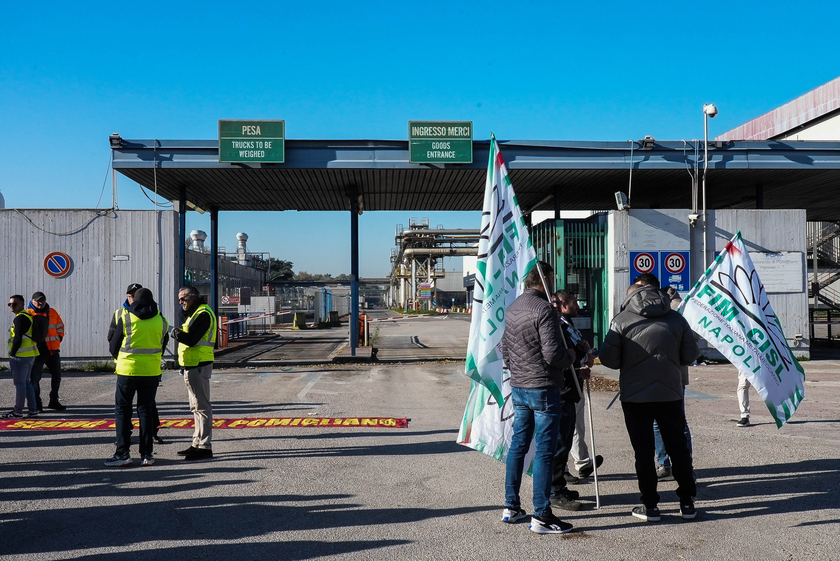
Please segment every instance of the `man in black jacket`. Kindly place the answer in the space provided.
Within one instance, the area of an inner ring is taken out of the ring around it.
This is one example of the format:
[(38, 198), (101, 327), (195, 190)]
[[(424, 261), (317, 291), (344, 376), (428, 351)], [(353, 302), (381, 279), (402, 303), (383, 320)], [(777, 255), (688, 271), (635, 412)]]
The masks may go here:
[(557, 316), (549, 302), (544, 286), (553, 286), (553, 271), (547, 263), (540, 262), (525, 278), (526, 289), (505, 311), (505, 331), (502, 343), (503, 360), (510, 372), (511, 398), (514, 411), (514, 423), (512, 440), (506, 462), (506, 503), (502, 519), (510, 524), (528, 516), (521, 507), (519, 493), (524, 466), (524, 459), (533, 439), (536, 445), (536, 452), (533, 462), (533, 495), (534, 513), (531, 519), (530, 530), (536, 533), (565, 533), (572, 530), (572, 525), (558, 519), (551, 511), (550, 499), (553, 457), (556, 450), (559, 427), (561, 421), (560, 393), (564, 383), (563, 371), (575, 360), (575, 352), (564, 348)]
[[(579, 313), (579, 306), (576, 295), (562, 288), (553, 295), (553, 301), (560, 320), (560, 326), (568, 348), (573, 349), (577, 355), (572, 368), (566, 368), (564, 372), (564, 384), (561, 394), (561, 421), (557, 449), (554, 459), (551, 501), (553, 505), (566, 510), (576, 511), (581, 509), (578, 492), (567, 488), (566, 469), (574, 438), (577, 421), (577, 404), (582, 402), (582, 396), (578, 390), (582, 387), (583, 381), (589, 378), (594, 358), (589, 355), (590, 345), (581, 337), (579, 331), (573, 326), (572, 319)], [(573, 376), (578, 376), (577, 384)], [(595, 460), (602, 460), (600, 456)]]
[(656, 470), (652, 461), (655, 449), (654, 443), (653, 422), (657, 422), (668, 454), (671, 458), (673, 474), (679, 486), (676, 491), (680, 501), (680, 512), (683, 519), (693, 519), (696, 515), (693, 498), (696, 493), (692, 462), (684, 432), (685, 422), (681, 366), (691, 364), (700, 353), (690, 327), (684, 318), (670, 307), (670, 298), (655, 286), (630, 285), (620, 312), (612, 321), (600, 353), (601, 364), (609, 368), (620, 369), (619, 383), (626, 428), (635, 454), (635, 466), (643, 505), (633, 508), (632, 516), (651, 522), (660, 521)]

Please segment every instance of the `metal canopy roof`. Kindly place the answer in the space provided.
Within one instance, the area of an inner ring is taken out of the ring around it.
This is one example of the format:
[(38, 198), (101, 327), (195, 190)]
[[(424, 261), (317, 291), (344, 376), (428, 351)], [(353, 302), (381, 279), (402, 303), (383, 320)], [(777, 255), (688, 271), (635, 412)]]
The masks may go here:
[[(351, 194), (360, 194), (364, 211), (473, 211), (482, 209), (489, 141), (475, 141), (473, 164), (409, 164), (407, 141), (367, 140), (286, 140), (285, 164), (242, 164), (218, 163), (218, 140), (120, 140), (120, 146), (113, 148), (113, 169), (169, 200), (178, 201), (183, 186), (188, 201), (204, 209), (266, 211), (349, 211)], [(840, 197), (834, 196), (840, 185), (840, 142), (710, 142), (707, 193), (707, 208), (755, 208), (757, 187), (762, 187), (764, 209), (805, 208), (809, 220), (840, 219)], [(559, 196), (559, 207), (568, 210), (606, 210), (615, 208), (614, 192), (628, 190), (631, 162), (631, 142), (499, 141), (521, 207), (526, 211), (555, 209), (554, 194)], [(687, 142), (656, 142), (652, 149), (642, 150), (638, 142), (633, 145), (631, 205), (636, 208), (691, 208), (691, 178), (687, 169), (702, 171), (702, 150), (694, 151), (697, 141)]]

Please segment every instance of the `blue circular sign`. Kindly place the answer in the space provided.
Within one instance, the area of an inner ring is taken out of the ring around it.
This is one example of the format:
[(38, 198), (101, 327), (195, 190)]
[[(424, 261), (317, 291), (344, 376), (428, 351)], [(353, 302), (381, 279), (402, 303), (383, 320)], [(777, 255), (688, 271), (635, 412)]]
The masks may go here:
[(70, 272), (72, 262), (68, 255), (61, 252), (52, 252), (45, 257), (44, 264), (44, 269), (50, 276), (58, 278), (66, 276)]

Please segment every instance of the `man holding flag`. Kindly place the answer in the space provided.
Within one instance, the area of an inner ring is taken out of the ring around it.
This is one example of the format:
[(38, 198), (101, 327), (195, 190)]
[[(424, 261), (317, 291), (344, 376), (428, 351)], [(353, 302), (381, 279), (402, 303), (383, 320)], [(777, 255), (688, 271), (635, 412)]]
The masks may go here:
[[(536, 256), (496, 139), (491, 133), (491, 139), (485, 189), (472, 314), (465, 372), (473, 381), (458, 438), (459, 443), (489, 455), (501, 461), (506, 461), (514, 430), (509, 371), (502, 366), (502, 342), (505, 331), (506, 310), (523, 291), (523, 281), (536, 265)], [(507, 505), (517, 509), (505, 509), (503, 521), (514, 522), (526, 517), (516, 500), (516, 504)], [(528, 465), (535, 449), (532, 445), (519, 468), (519, 480), (524, 466)], [(542, 279), (539, 273), (535, 272), (540, 283)], [(547, 478), (550, 485), (550, 465)], [(551, 311), (546, 297), (545, 303)]]
[(514, 425), (511, 445), (507, 456), (505, 489), (506, 501), (503, 517), (504, 522), (515, 522), (528, 516), (521, 507), (519, 494), (525, 458), (533, 437), (536, 444), (536, 453), (533, 463), (533, 496), (534, 514), (531, 519), (530, 530), (536, 533), (566, 533), (572, 530), (572, 525), (561, 521), (552, 513), (550, 502), (553, 458), (555, 454), (561, 422), (561, 394), (565, 381), (564, 372), (576, 358), (575, 351), (565, 348), (557, 317), (544, 288), (552, 282), (553, 272), (547, 263), (540, 262), (525, 278), (526, 290), (506, 309), (503, 345), (503, 359), (510, 372), (511, 397), (514, 410)]

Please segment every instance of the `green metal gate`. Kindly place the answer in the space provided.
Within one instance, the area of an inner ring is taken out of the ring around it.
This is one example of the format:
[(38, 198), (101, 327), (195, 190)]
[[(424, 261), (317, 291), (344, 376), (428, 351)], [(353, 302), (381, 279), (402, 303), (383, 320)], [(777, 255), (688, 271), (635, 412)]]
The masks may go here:
[(591, 318), (594, 344), (598, 348), (603, 341), (609, 326), (608, 307), (608, 277), (606, 269), (606, 214), (597, 214), (589, 218), (577, 220), (547, 220), (532, 227), (531, 236), (538, 258), (547, 262), (555, 269), (554, 291), (562, 287), (577, 294), (582, 311)]

